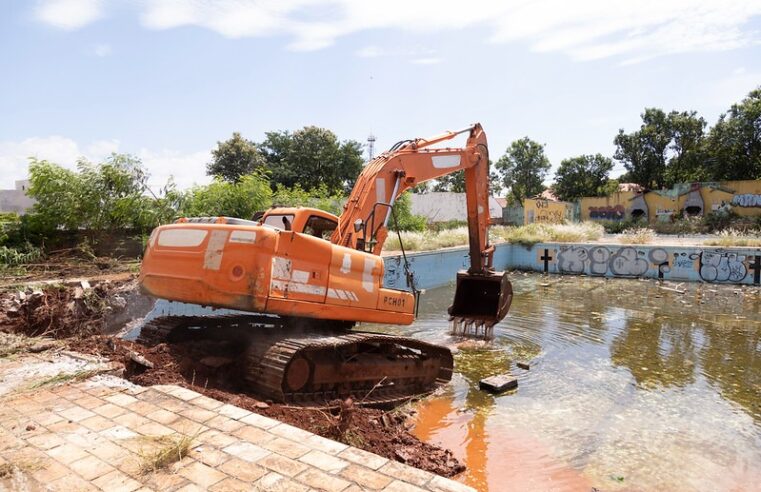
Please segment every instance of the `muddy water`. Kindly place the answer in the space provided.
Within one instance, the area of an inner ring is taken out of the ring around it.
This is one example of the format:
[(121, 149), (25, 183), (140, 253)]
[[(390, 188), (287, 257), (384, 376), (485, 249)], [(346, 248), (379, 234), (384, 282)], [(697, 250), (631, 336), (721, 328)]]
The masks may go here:
[[(420, 404), (415, 433), (422, 439), (449, 447), (469, 466), (460, 480), (480, 490), (660, 490), (761, 490), (761, 291), (757, 288), (692, 284), (678, 286), (685, 294), (662, 289), (655, 281), (540, 276), (532, 274), (514, 274), (512, 279), (516, 295), (509, 316), (497, 326), (495, 341), (485, 345), (449, 337), (446, 310), (453, 296), (453, 287), (430, 290), (424, 295), (419, 319), (410, 327), (378, 327), (386, 331), (407, 334), (459, 348), (454, 379), (442, 393)], [(520, 379), (518, 391), (494, 397), (477, 390), (481, 377), (509, 371)], [(531, 361), (529, 372), (516, 367), (516, 361)]]

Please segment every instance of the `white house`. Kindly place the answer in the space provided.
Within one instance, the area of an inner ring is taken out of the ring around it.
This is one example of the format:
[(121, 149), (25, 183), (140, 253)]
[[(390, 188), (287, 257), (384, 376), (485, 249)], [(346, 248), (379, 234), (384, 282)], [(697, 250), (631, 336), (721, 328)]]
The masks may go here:
[[(465, 193), (445, 192), (429, 192), (421, 194), (411, 193), (411, 212), (416, 215), (421, 215), (426, 217), (429, 222), (442, 222), (454, 220), (459, 220), (463, 221), (467, 220), (466, 197)], [(489, 201), (489, 213), (491, 219), (502, 220), (502, 207), (496, 198), (490, 196)]]
[(30, 184), (28, 180), (17, 180), (15, 183), (15, 189), (9, 190), (0, 190), (0, 212), (14, 212), (19, 214), (23, 214), (35, 203), (33, 199), (28, 197), (26, 193)]

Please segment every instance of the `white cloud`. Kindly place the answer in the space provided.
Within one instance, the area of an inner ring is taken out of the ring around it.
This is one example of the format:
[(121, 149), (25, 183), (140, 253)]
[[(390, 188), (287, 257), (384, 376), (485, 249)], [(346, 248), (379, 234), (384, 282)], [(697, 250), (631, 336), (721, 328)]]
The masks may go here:
[(356, 56), (363, 58), (375, 58), (383, 56), (387, 54), (387, 51), (382, 49), (377, 46), (367, 46), (360, 49), (355, 52)]
[[(71, 139), (60, 136), (49, 136), (47, 137), (34, 137), (18, 141), (0, 141), (0, 189), (11, 189), (15, 180), (26, 179), (28, 175), (29, 158), (34, 157), (59, 164), (69, 169), (76, 169), (76, 163), (81, 157), (93, 162), (100, 162), (112, 153), (121, 151), (119, 140), (98, 140), (83, 145)], [(154, 151), (142, 148), (136, 155), (140, 158), (150, 174), (149, 184), (155, 189), (163, 187), (172, 174), (178, 187), (187, 188), (196, 183), (202, 184), (210, 181), (205, 172), (205, 165), (210, 159), (210, 151), (204, 151), (185, 153), (169, 150)]]
[(427, 65), (439, 64), (443, 61), (441, 58), (437, 57), (428, 57), (424, 58), (419, 58), (411, 60), (410, 62), (414, 64)]
[(94, 48), (94, 54), (99, 57), (104, 57), (108, 56), (112, 54), (112, 49), (110, 45), (106, 44), (97, 44)]
[(73, 30), (81, 28), (99, 19), (102, 15), (102, 4), (100, 0), (46, 0), (39, 5), (36, 11), (37, 19), (61, 29), (69, 30)]
[[(344, 0), (154, 0), (150, 2), (135, 2), (144, 26), (151, 29), (168, 29), (183, 26), (194, 26), (209, 29), (229, 38), (277, 36), (289, 37), (288, 49), (304, 51), (322, 49), (333, 44), (341, 37), (368, 30), (393, 29), (416, 33), (449, 33), (469, 28), (478, 28), (485, 40), (495, 43), (524, 43), (537, 52), (558, 52), (582, 61), (616, 57), (623, 63), (637, 63), (657, 56), (678, 53), (728, 50), (759, 43), (759, 33), (745, 27), (751, 18), (761, 15), (761, 2), (744, 0), (590, 0), (571, 2), (564, 0), (505, 0), (472, 0), (466, 3), (459, 0), (387, 0), (380, 2)], [(48, 0), (40, 10), (48, 13), (40, 18), (56, 25), (74, 28), (90, 22), (99, 15), (96, 2), (92, 0)], [(359, 57), (383, 56), (384, 48), (369, 46), (356, 52)], [(64, 21), (60, 12), (64, 3), (76, 6), (79, 13)]]
[(206, 175), (206, 164), (211, 158), (210, 151), (202, 151), (187, 153), (164, 149), (159, 151), (154, 151), (147, 149), (141, 149), (137, 154), (150, 174), (149, 185), (154, 189), (158, 189), (164, 186), (171, 176), (178, 188), (185, 189), (197, 184), (203, 184), (211, 182), (212, 178)]

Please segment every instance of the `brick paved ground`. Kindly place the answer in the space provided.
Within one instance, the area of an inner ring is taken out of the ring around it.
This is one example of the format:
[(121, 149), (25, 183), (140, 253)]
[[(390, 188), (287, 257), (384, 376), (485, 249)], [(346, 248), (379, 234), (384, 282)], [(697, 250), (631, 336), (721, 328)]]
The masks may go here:
[[(0, 391), (0, 489), (31, 490), (183, 491), (210, 490), (358, 491), (363, 490), (403, 491), (458, 491), (473, 490), (461, 484), (310, 433), (297, 428), (206, 397), (187, 389), (175, 386), (155, 386), (147, 388), (125, 385), (119, 378), (99, 376), (87, 381), (33, 389), (27, 384)], [(167, 441), (184, 436), (194, 436), (190, 455), (160, 471), (140, 472), (144, 457), (166, 446)], [(4, 380), (10, 366), (16, 369), (25, 361), (9, 362), (0, 360), (0, 381)], [(27, 358), (38, 364), (38, 358)]]

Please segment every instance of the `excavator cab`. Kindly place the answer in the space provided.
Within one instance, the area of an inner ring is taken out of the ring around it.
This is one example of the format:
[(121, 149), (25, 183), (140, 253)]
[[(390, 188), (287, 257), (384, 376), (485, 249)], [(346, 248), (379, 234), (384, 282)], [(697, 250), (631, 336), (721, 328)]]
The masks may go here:
[(493, 337), (493, 327), (506, 316), (511, 304), (513, 296), (512, 286), (505, 272), (471, 273), (467, 271), (461, 271), (457, 273), (455, 297), (453, 303), (448, 310), (453, 334), (458, 334), (482, 337), (488, 339)]

